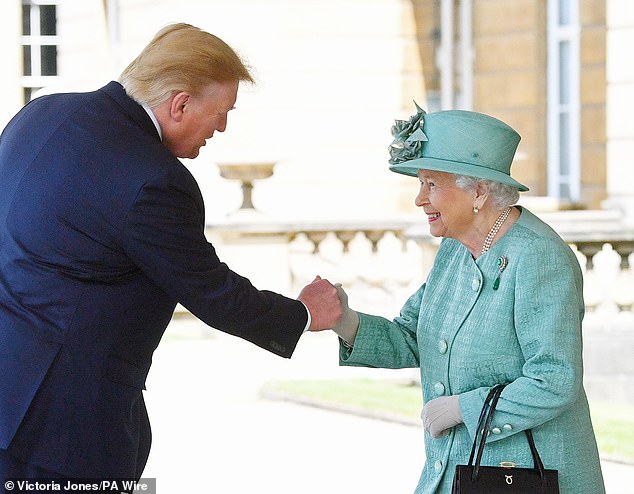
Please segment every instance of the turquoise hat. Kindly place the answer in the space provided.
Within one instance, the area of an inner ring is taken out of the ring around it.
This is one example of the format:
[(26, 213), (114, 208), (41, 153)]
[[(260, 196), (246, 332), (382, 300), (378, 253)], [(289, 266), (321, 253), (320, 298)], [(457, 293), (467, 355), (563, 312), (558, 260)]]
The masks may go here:
[(397, 120), (392, 128), (394, 139), (390, 147), (390, 171), (416, 177), (418, 170), (423, 169), (445, 172), (495, 181), (515, 187), (522, 192), (530, 189), (510, 177), (510, 167), (521, 137), (515, 130), (500, 120), (481, 113), (459, 110), (442, 111), (428, 114), (415, 103), (417, 113), (411, 117), (409, 121)]

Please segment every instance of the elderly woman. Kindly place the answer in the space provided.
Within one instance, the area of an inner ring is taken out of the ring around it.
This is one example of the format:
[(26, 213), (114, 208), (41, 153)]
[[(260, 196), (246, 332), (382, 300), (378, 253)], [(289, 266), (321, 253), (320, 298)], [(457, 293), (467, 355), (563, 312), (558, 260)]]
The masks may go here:
[(545, 468), (558, 470), (561, 494), (600, 494), (605, 491), (587, 400), (582, 383), (582, 275), (577, 259), (565, 242), (549, 227), (523, 207), (515, 205), (520, 191), (529, 190), (510, 176), (510, 168), (520, 137), (512, 128), (497, 119), (475, 112), (449, 111), (426, 114), (417, 105), (417, 113), (408, 121), (397, 121), (393, 129), (395, 139), (391, 146), (391, 171), (417, 177), (421, 188), (414, 202), (425, 212), (432, 235), (443, 238), (428, 280), (406, 302), (399, 316), (392, 320), (356, 312), (347, 307), (347, 297), (341, 288), (340, 296), (345, 305), (344, 316), (335, 330), (340, 337), (340, 361), (341, 365), (389, 368), (420, 367), (424, 406), (422, 416), (425, 433), (426, 461), (415, 493), (450, 493), (456, 464), (467, 463), (483, 401), (494, 384), (508, 383), (499, 401), (481, 464), (497, 466), (501, 461), (511, 461), (519, 467), (533, 468), (533, 461), (524, 430), (531, 429)]

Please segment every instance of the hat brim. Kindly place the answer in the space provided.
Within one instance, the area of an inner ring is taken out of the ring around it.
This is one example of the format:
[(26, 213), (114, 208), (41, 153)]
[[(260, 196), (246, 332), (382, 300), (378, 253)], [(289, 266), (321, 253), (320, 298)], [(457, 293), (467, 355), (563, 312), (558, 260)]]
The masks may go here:
[(474, 177), (494, 181), (515, 187), (520, 191), (528, 191), (529, 188), (515, 180), (508, 175), (504, 173), (484, 166), (466, 163), (433, 158), (425, 157), (396, 164), (390, 165), (390, 170), (394, 172), (410, 176), (417, 176), (419, 170), (424, 169)]

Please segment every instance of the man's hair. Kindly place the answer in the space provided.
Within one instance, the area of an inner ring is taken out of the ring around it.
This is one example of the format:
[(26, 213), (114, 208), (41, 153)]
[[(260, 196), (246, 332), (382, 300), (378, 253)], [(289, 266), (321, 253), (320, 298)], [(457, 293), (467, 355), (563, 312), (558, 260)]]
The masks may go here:
[(158, 32), (152, 40), (121, 74), (119, 81), (124, 87), (128, 95), (138, 102), (153, 107), (165, 101), (176, 91), (186, 91), (196, 95), (201, 94), (204, 88), (213, 82), (223, 83), (245, 81), (254, 83), (249, 70), (234, 50), (221, 39), (189, 24), (179, 23), (169, 25)]

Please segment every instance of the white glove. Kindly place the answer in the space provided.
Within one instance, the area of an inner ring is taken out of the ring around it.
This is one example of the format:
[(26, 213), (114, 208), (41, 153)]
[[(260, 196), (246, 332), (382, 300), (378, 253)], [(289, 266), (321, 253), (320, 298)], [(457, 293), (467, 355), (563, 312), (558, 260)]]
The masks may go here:
[(463, 419), (459, 404), (459, 395), (453, 395), (449, 396), (443, 396), (432, 400), (425, 404), (421, 413), (421, 417), (423, 422), (424, 430), (430, 433), (433, 438), (439, 438), (449, 433), (449, 430), (456, 425), (463, 423)]
[(346, 293), (339, 282), (335, 284), (342, 309), (342, 317), (336, 326), (331, 329), (346, 343), (350, 346), (352, 346), (356, 337), (359, 324), (359, 314), (348, 307), (348, 297)]

